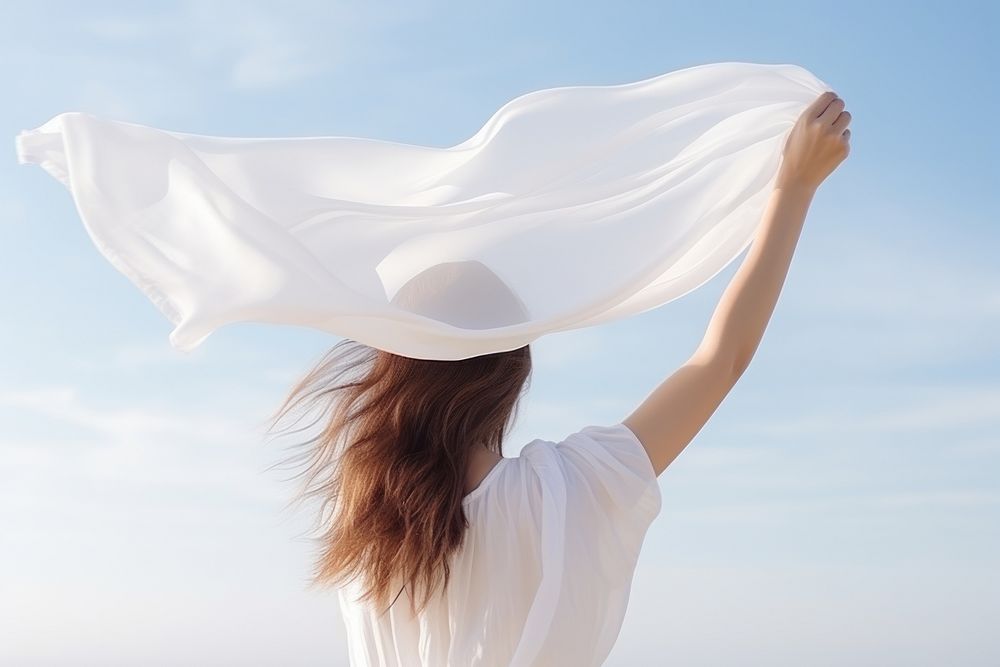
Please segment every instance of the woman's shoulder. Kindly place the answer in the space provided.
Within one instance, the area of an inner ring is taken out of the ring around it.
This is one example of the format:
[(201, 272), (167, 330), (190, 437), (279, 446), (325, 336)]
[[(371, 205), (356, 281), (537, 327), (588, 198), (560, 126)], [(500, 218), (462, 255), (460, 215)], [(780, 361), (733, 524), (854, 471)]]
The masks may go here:
[(657, 477), (645, 449), (632, 431), (622, 423), (609, 424), (589, 424), (557, 440), (537, 438), (525, 443), (517, 456), (505, 457), (490, 471), (478, 487), (465, 498), (464, 503), (468, 506), (500, 496), (508, 504), (520, 497), (535, 505), (547, 497), (552, 498), (586, 495), (608, 504), (625, 508), (642, 505), (648, 513), (658, 511), (661, 500)]
[(526, 445), (521, 452), (529, 459), (537, 459), (547, 454), (556, 456), (577, 464), (603, 465), (616, 469), (624, 468), (647, 481), (656, 479), (656, 475), (646, 450), (632, 430), (623, 423), (619, 422), (610, 425), (600, 424), (591, 424), (583, 427), (558, 440), (536, 439)]
[(589, 424), (557, 440), (535, 439), (526, 444), (512, 467), (517, 468), (511, 477), (524, 476), (520, 479), (507, 479), (508, 483), (516, 484), (537, 496), (547, 490), (552, 495), (590, 495), (608, 504), (628, 510), (639, 505), (642, 514), (657, 513), (662, 500), (656, 474), (647, 452), (631, 429), (621, 422), (612, 424)]

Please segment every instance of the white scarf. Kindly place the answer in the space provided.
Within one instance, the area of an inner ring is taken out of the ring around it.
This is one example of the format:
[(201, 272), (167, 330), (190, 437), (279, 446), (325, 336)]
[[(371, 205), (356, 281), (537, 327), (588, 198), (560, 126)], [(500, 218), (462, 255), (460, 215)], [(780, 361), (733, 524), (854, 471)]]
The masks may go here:
[(101, 253), (148, 297), (175, 326), (169, 340), (176, 349), (189, 352), (222, 324), (247, 321), (314, 327), (397, 354), (428, 359), (455, 360), (520, 347), (547, 333), (585, 327), (650, 310), (701, 286), (742, 253), (752, 241), (778, 169), (786, 137), (805, 106), (831, 87), (797, 65), (726, 62), (690, 67), (632, 83), (550, 88), (519, 96), (502, 106), (473, 137), (448, 149), (353, 137), (235, 138), (190, 134), (67, 111), (15, 137), (19, 163), (37, 163), (70, 189), (85, 227)]

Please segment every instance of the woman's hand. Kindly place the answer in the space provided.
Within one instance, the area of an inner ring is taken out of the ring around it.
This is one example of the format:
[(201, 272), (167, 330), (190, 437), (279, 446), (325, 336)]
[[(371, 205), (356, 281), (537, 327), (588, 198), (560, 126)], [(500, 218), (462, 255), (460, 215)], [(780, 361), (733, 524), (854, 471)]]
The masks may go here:
[(782, 161), (775, 187), (804, 187), (815, 190), (820, 184), (849, 154), (850, 131), (847, 127), (851, 119), (851, 114), (845, 110), (845, 102), (833, 92), (828, 91), (819, 96), (801, 115), (789, 135), (784, 148)]

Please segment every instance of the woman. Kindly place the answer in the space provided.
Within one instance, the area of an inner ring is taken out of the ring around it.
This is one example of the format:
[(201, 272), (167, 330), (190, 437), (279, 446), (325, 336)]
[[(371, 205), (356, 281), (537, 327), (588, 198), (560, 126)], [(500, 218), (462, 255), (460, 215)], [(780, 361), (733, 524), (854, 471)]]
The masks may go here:
[(657, 479), (705, 424), (748, 366), (773, 311), (810, 203), (819, 185), (848, 155), (851, 117), (835, 92), (821, 94), (801, 115), (789, 135), (778, 175), (753, 245), (723, 295), (700, 345), (687, 361), (617, 425), (588, 426), (557, 443), (534, 439), (516, 458), (504, 457), (501, 447), (532, 372), (529, 347), (456, 361), (421, 360), (390, 354), (345, 339), (295, 388), (273, 418), (275, 424), (296, 405), (320, 406), (331, 415), (320, 435), (307, 442), (298, 460), (305, 465), (303, 496), (321, 499), (322, 541), (315, 581), (338, 585), (352, 665), (600, 665), (610, 652), (624, 617), (636, 560), (647, 528), (661, 509)]

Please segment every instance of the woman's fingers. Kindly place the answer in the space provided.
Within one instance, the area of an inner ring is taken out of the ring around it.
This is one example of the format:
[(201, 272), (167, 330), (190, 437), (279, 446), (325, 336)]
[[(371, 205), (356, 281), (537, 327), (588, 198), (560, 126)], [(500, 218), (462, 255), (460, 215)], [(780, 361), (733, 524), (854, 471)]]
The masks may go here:
[(852, 118), (850, 112), (844, 110), (840, 114), (833, 123), (833, 128), (838, 132), (844, 132), (846, 129)]
[(837, 98), (836, 92), (831, 91), (827, 91), (818, 96), (810, 105), (805, 112), (806, 117), (811, 119), (819, 117), (825, 110), (833, 100)]
[(844, 111), (845, 103), (843, 99), (837, 97), (832, 100), (823, 112), (818, 116), (818, 121), (822, 124), (832, 125), (839, 115)]

